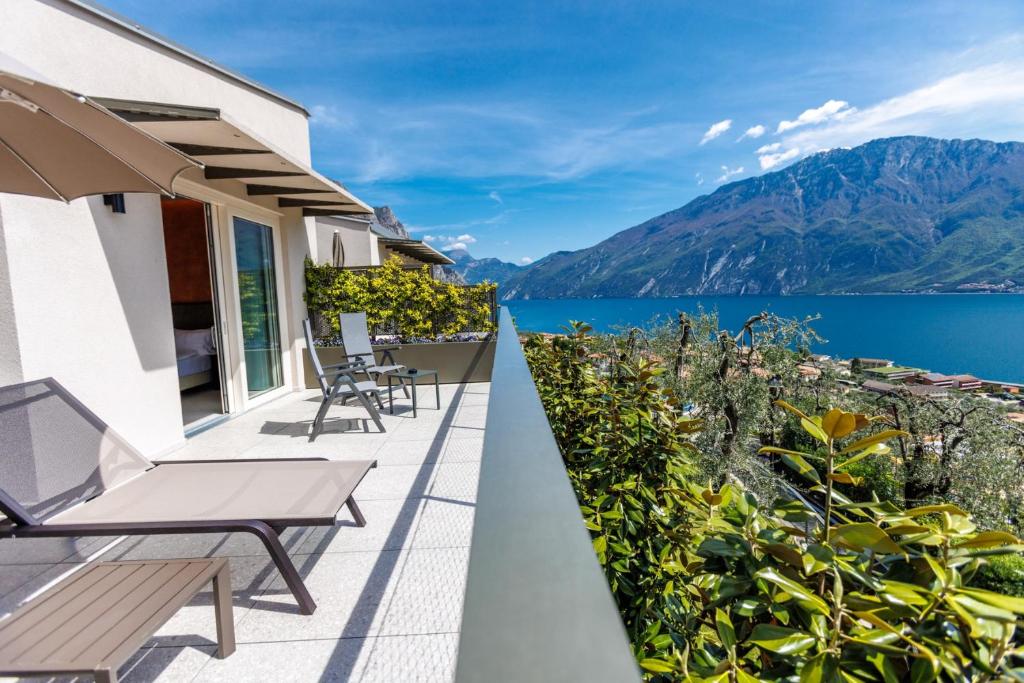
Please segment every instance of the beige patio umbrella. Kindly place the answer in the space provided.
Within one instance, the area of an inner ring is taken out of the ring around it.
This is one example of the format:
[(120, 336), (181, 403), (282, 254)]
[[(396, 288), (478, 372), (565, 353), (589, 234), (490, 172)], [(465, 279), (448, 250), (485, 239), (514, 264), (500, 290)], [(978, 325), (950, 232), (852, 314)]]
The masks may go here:
[(332, 265), (335, 267), (340, 267), (344, 266), (344, 251), (342, 239), (339, 231), (335, 230), (333, 234), (332, 251)]
[(0, 192), (29, 195), (67, 201), (87, 195), (136, 192), (173, 194), (172, 182), (183, 170), (201, 165), (85, 97), (59, 87), (7, 55), (0, 53)]

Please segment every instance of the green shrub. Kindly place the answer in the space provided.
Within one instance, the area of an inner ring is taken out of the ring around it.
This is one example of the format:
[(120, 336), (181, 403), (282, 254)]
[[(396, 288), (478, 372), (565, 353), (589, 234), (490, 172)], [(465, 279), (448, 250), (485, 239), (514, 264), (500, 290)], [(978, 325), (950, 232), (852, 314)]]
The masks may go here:
[(339, 333), (338, 313), (365, 311), (371, 335), (394, 333), (404, 338), (435, 337), (469, 331), (478, 332), (494, 332), (492, 304), (497, 285), (489, 283), (466, 286), (434, 280), (428, 266), (413, 270), (404, 268), (399, 257), (392, 257), (379, 268), (360, 271), (347, 270), (327, 265), (317, 265), (307, 258), (305, 266), (306, 289), (305, 298), (311, 319), (318, 319), (324, 333), (330, 332), (329, 337)]
[[(606, 372), (597, 372), (589, 356), (585, 326), (576, 324), (568, 337), (530, 338), (525, 352), (578, 498), (584, 520), (630, 636), (635, 655), (648, 681), (878, 681), (989, 680), (1024, 677), (1015, 639), (1024, 599), (984, 589), (980, 572), (988, 558), (1020, 551), (1017, 538), (1002, 531), (978, 531), (967, 513), (951, 504), (926, 505), (904, 510), (889, 501), (854, 502), (837, 489), (860, 484), (850, 469), (890, 453), (886, 441), (902, 436), (902, 431), (880, 428), (875, 418), (834, 409), (821, 416), (808, 415), (780, 401), (817, 447), (813, 453), (766, 446), (805, 482), (807, 494), (823, 502), (825, 525), (800, 503), (785, 500), (766, 506), (736, 481), (716, 489), (693, 482), (691, 435), (701, 424), (680, 414), (673, 394), (657, 381), (660, 370), (655, 363), (612, 363)], [(807, 460), (821, 458), (817, 469)]]
[(993, 591), (1019, 597), (1024, 597), (1024, 556), (1016, 554), (991, 557), (988, 563), (979, 569), (977, 582), (980, 587)]

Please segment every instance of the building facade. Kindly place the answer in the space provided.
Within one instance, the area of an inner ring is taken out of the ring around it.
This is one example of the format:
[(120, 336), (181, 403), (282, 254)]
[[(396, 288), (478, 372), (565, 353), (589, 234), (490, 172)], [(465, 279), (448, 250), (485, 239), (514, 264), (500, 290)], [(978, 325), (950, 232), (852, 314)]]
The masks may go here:
[[(73, 92), (84, 94), (207, 165), (184, 173), (175, 181), (176, 200), (148, 194), (124, 195), (124, 213), (114, 213), (98, 195), (65, 203), (0, 193), (0, 385), (53, 376), (148, 456), (179, 447), (190, 427), (247, 409), (303, 386), (301, 320), (305, 317), (303, 263), (307, 256), (319, 261), (315, 216), (332, 211), (369, 213), (371, 208), (310, 169), (308, 113), (298, 104), (85, 0), (21, 0), (0, 3), (0, 50)], [(202, 363), (183, 369), (183, 360)]]

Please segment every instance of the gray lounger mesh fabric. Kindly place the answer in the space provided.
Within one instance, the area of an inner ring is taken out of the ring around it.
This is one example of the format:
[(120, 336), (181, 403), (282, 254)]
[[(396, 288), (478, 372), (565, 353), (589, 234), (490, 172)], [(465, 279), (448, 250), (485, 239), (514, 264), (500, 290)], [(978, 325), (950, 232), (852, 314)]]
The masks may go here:
[(138, 453), (55, 382), (43, 381), (0, 388), (0, 432), (3, 436), (0, 446), (0, 487), (37, 520), (42, 520), (132, 478), (150, 468), (152, 464)]

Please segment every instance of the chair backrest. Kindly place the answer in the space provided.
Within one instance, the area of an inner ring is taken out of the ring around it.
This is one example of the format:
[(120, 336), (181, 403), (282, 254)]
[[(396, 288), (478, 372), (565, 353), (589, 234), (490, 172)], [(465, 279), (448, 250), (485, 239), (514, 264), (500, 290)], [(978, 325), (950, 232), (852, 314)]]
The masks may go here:
[(311, 362), (319, 384), (323, 394), (326, 397), (330, 391), (330, 386), (329, 386), (315, 347), (310, 320), (308, 318), (303, 321), (303, 330), (307, 348)]
[(368, 332), (366, 313), (361, 311), (354, 313), (341, 313), (339, 316), (342, 341), (345, 349), (345, 353), (349, 355), (349, 361), (362, 360), (368, 367), (374, 367), (376, 363)]
[(93, 498), (152, 467), (151, 463), (55, 380), (48, 378), (0, 388), (0, 511), (10, 520), (19, 525), (38, 524), (47, 518), (81, 502)]

